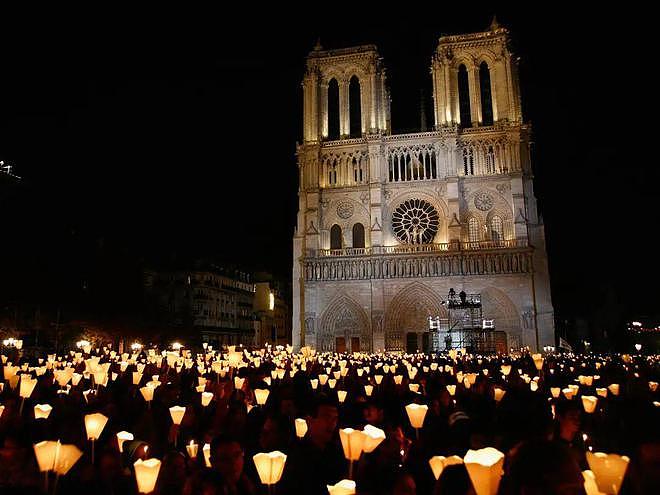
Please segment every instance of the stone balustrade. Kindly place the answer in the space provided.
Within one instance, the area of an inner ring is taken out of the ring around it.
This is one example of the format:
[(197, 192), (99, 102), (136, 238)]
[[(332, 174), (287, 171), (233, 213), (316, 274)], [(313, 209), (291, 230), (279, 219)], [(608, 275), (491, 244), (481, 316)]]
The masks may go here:
[[(469, 250), (438, 250), (398, 252), (387, 252), (391, 247), (380, 247), (381, 252), (374, 253), (374, 248), (355, 249), (356, 253), (350, 254), (345, 249), (343, 255), (309, 256), (303, 258), (303, 272), (306, 282), (320, 281), (361, 280), (403, 278), (414, 278), (458, 276), (492, 275), (529, 273), (533, 270), (532, 259), (533, 248), (526, 245), (500, 248)], [(410, 247), (443, 246), (441, 245), (423, 245)]]

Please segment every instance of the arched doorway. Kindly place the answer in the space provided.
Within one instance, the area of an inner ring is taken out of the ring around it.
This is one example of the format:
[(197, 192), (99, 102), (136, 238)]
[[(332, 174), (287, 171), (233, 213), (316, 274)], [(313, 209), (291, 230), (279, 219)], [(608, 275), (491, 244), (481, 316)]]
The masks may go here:
[(317, 339), (317, 349), (322, 352), (326, 351), (345, 352), (354, 352), (370, 350), (371, 345), (368, 321), (364, 310), (349, 297), (342, 295), (329, 304), (323, 313), (320, 322), (319, 333)]
[(407, 351), (412, 348), (414, 336), (414, 351), (419, 350), (428, 351), (431, 344), (429, 333), (429, 317), (434, 317), (446, 318), (446, 311), (441, 304), (441, 298), (431, 289), (422, 283), (414, 282), (400, 291), (392, 300), (387, 310), (386, 317), (386, 324), (385, 346), (387, 351)]
[[(495, 339), (499, 342), (498, 347), (506, 346), (506, 350), (511, 347), (518, 347), (522, 345), (522, 331), (519, 312), (515, 305), (507, 295), (501, 290), (493, 287), (489, 287), (482, 290), (481, 297), (484, 318), (489, 319), (493, 319), (496, 331)], [(498, 333), (503, 331), (504, 335)]]

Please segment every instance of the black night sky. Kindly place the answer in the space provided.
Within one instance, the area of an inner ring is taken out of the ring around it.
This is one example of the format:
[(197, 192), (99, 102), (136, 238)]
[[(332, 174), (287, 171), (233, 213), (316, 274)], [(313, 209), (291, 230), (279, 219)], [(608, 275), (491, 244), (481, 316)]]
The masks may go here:
[(424, 89), (431, 123), (429, 63), (439, 35), (485, 30), (495, 11), (499, 22), (510, 29), (521, 64), (521, 84), (525, 118), (533, 123), (535, 188), (546, 227), (555, 310), (559, 320), (585, 317), (593, 328), (629, 317), (659, 317), (658, 262), (654, 238), (658, 175), (656, 153), (641, 132), (654, 113), (644, 79), (652, 77), (654, 60), (640, 53), (643, 11), (632, 14), (616, 11), (579, 12), (553, 3), (544, 11), (521, 9), (467, 6), (449, 9), (443, 1), (435, 10), (406, 4), (410, 14), (396, 14), (396, 5), (379, 4), (388, 15), (351, 12), (325, 19), (323, 10), (309, 11), (300, 19), (292, 12), (209, 12), (205, 11), (97, 14), (75, 22), (72, 17), (15, 18), (4, 14), (0, 61), (0, 158), (14, 165), (23, 182), (1, 193), (0, 307), (19, 302), (98, 309), (100, 314), (111, 315), (137, 307), (141, 266), (210, 257), (290, 277), (292, 236), (297, 206), (297, 175), (294, 151), (301, 134), (303, 60), (320, 36), (324, 49), (376, 43), (388, 69), (395, 132), (419, 130), (420, 90)]

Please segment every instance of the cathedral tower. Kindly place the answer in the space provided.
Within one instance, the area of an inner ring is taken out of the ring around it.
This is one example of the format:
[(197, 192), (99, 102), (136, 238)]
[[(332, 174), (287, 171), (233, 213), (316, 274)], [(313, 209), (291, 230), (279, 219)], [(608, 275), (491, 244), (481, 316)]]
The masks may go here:
[(537, 215), (529, 153), (529, 126), (522, 119), (516, 60), (509, 47), (508, 31), (494, 21), (486, 32), (441, 37), (431, 65), (435, 130), (428, 132), (391, 135), (390, 102), (383, 63), (374, 45), (338, 50), (323, 50), (319, 45), (309, 54), (304, 79), (304, 142), (296, 148), (300, 177), (298, 220), (294, 237), (293, 283), (293, 346), (310, 345), (323, 350), (401, 350), (430, 349), (428, 318), (447, 318), (444, 300), (450, 288), (481, 294), (485, 316), (494, 320), (505, 347), (554, 345), (554, 330), (543, 226)]

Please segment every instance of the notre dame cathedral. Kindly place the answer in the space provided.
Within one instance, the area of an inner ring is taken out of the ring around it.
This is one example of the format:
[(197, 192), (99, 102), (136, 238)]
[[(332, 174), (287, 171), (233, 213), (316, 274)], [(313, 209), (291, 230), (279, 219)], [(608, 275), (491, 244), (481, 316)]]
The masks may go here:
[(390, 101), (384, 64), (374, 45), (326, 51), (318, 44), (307, 58), (303, 83), (304, 101), (303, 143), (296, 148), (300, 180), (297, 225), (293, 241), (293, 346), (308, 345), (324, 351), (398, 351), (431, 350), (430, 322), (444, 322), (446, 332), (458, 325), (482, 324), (453, 318), (447, 296), (451, 288), (475, 296), (491, 329), (499, 335), (497, 350), (528, 346), (532, 349), (554, 344), (554, 327), (543, 222), (538, 216), (530, 160), (530, 127), (522, 117), (516, 56), (510, 51), (508, 30), (494, 21), (486, 32), (441, 37), (431, 62), (435, 130), (408, 134), (391, 134)]

